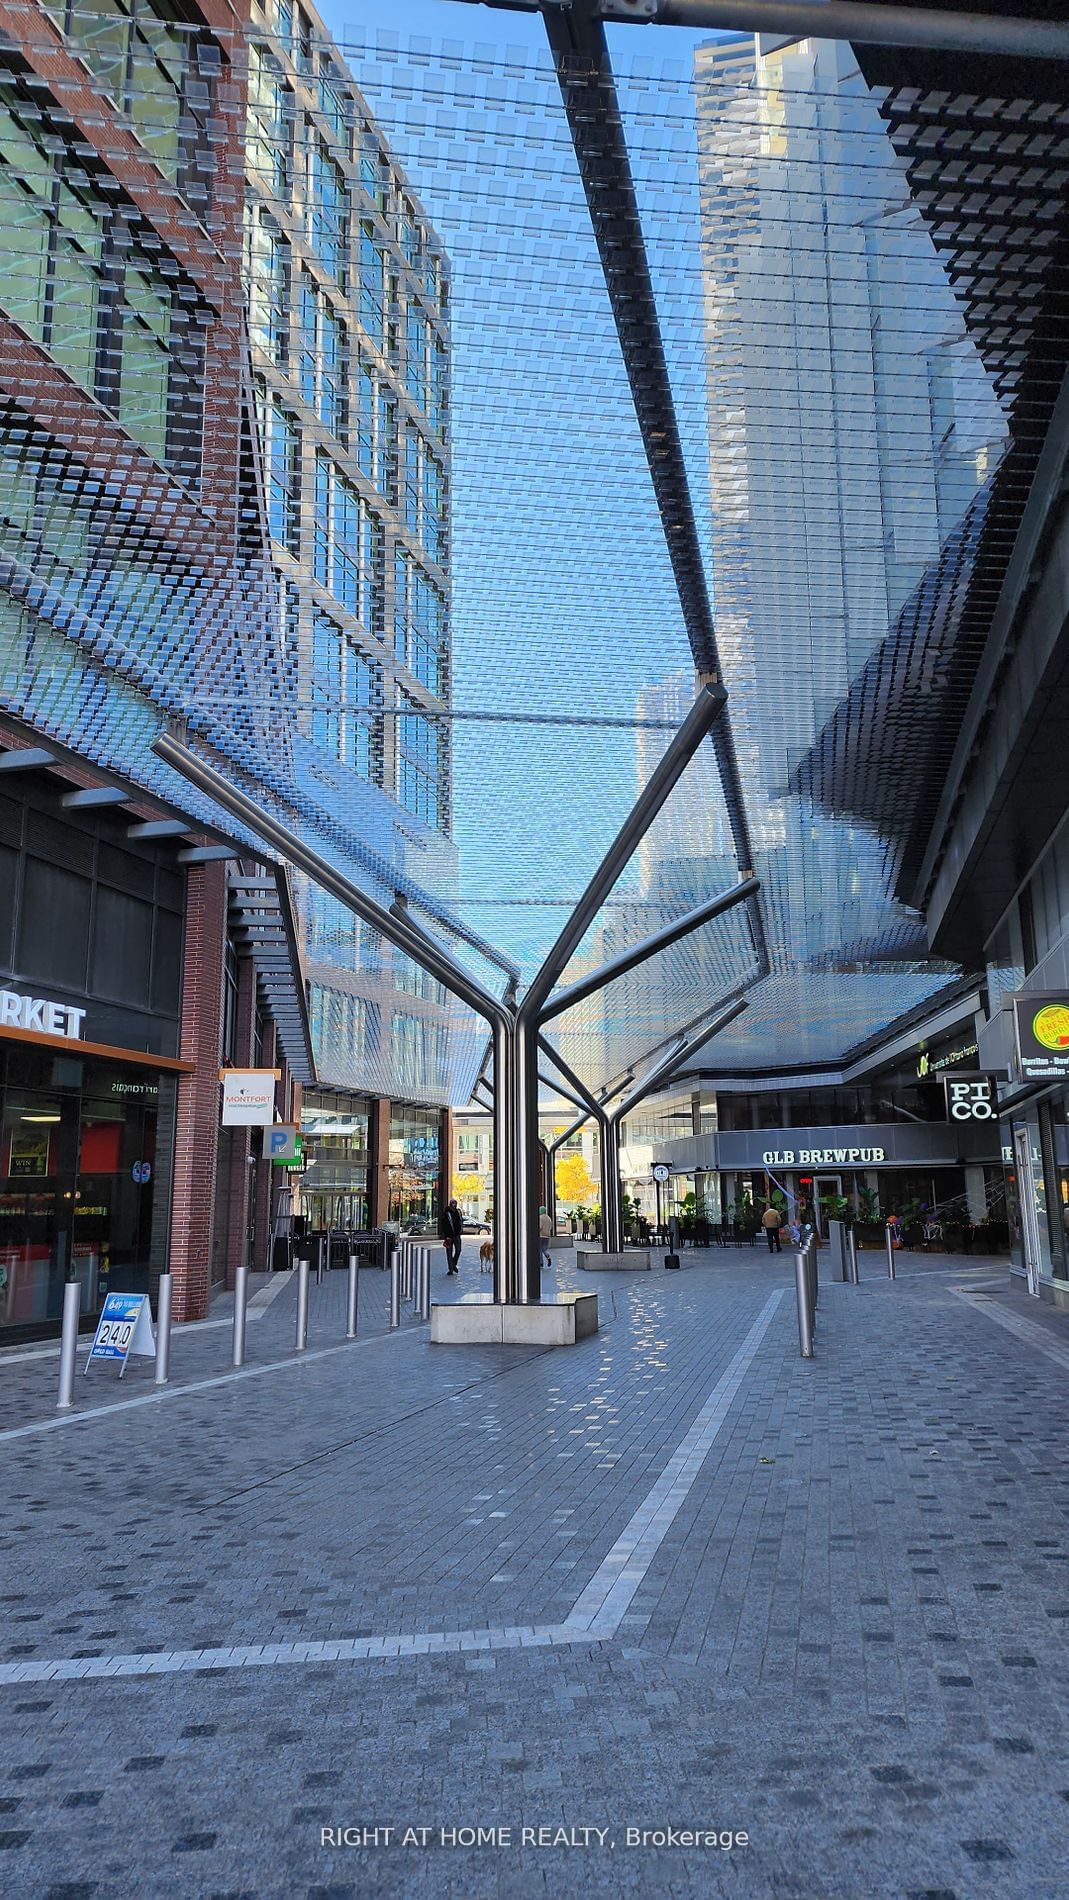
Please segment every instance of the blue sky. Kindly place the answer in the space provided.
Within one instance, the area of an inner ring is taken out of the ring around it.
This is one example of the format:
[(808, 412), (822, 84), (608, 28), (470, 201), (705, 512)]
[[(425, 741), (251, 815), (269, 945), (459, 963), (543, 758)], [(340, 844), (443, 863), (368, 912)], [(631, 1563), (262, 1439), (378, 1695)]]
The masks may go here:
[[(347, 26), (362, 36), (370, 32), (390, 32), (402, 40), (415, 36), (429, 37), (436, 46), (449, 39), (498, 47), (542, 48), (546, 41), (541, 16), (472, 4), (467, 0), (319, 0), (319, 9), (331, 30), (342, 40)], [(717, 35), (672, 27), (634, 27), (624, 25), (607, 28), (611, 48), (632, 57), (638, 54), (659, 61), (677, 60), (688, 65), (692, 46)]]

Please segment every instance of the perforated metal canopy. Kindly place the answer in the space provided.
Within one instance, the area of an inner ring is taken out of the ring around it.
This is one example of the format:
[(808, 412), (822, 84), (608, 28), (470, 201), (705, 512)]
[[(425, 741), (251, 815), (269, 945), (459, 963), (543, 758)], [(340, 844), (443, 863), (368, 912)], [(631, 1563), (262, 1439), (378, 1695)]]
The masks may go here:
[[(1065, 111), (1055, 103), (929, 101), (817, 41), (761, 52), (752, 40), (713, 43), (681, 71), (639, 50), (613, 75), (559, 44), (520, 56), (479, 49), (478, 16), (460, 8), (449, 47), (405, 41), (282, 40), (280, 15), (248, 42), (171, 25), (171, 38), (221, 46), (238, 97), (252, 61), (260, 91), (247, 190), (263, 211), (269, 170), (278, 240), (289, 243), (281, 366), (313, 417), (292, 463), (255, 382), (255, 342), (236, 443), (236, 507), (229, 517), (183, 463), (192, 449), (179, 389), (158, 438), (150, 433), (162, 279), (168, 343), (196, 381), (197, 325), (220, 324), (248, 352), (236, 283), (259, 324), (278, 265), (241, 230), (241, 207), (205, 248), (207, 288), (186, 299), (169, 244), (141, 211), (124, 222), (128, 317), (141, 368), (109, 406), (99, 380), (90, 456), (76, 318), (78, 271), (92, 279), (105, 220), (101, 172), (55, 80), (31, 84), (11, 59), (5, 78), (0, 217), (10, 258), (0, 376), (4, 458), (1, 701), (208, 823), (220, 815), (149, 751), (164, 719), (388, 906), (397, 895), (499, 992), (513, 965), (523, 989), (711, 668), (730, 694), (715, 743), (707, 740), (604, 906), (566, 981), (753, 870), (759, 905), (720, 917), (558, 1020), (551, 1037), (592, 1087), (620, 1075), (679, 1028), (755, 979), (745, 1016), (724, 1031), (701, 1061), (730, 1073), (827, 1067), (958, 976), (928, 956), (919, 914), (901, 901), (946, 758), (968, 658), (982, 641), (1044, 422), (1017, 353), (1052, 348), (1043, 299), (1061, 287), (1048, 199), (1060, 187)], [(319, 1076), (326, 1082), (428, 1101), (466, 1101), (485, 1048), (485, 1028), (311, 888), (301, 888)], [(321, 556), (285, 539), (275, 485), (316, 484), (325, 454), (324, 577), (305, 588), (349, 643), (329, 676), (290, 624), (292, 591)], [(405, 468), (381, 459), (382, 428), (410, 426), (448, 469), (448, 536), (432, 560), (423, 486), (406, 526)], [(400, 568), (361, 590), (362, 563), (409, 550), (403, 614), (412, 615), (416, 574), (440, 588), (439, 672), (424, 679), (407, 618), (402, 652)], [(409, 384), (412, 312), (448, 341), (448, 414), (432, 426)], [(46, 175), (69, 272), (35, 333)], [(104, 97), (112, 86), (98, 14), (75, 9), (62, 28)], [(625, 301), (614, 262), (645, 248), (652, 305)], [(292, 172), (280, 183), (263, 133), (266, 72)], [(133, 92), (125, 117), (166, 177), (172, 160)], [(308, 278), (344, 337), (319, 318), (301, 342), (298, 278)], [(201, 226), (173, 166), (170, 210), (192, 242)], [(437, 804), (398, 803), (433, 753)], [(362, 373), (380, 390), (362, 470)], [(336, 599), (352, 511), (353, 602)], [(345, 265), (330, 259), (331, 218), (349, 218)], [(989, 157), (955, 155), (982, 118)], [(325, 363), (347, 408), (324, 410)], [(997, 234), (1027, 199), (1014, 249)]]

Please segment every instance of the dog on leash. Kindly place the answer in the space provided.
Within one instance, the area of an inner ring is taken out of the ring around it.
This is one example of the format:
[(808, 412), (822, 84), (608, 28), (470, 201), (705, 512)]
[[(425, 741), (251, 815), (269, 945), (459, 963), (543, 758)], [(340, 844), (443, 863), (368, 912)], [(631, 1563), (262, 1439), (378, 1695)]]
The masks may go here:
[(493, 1240), (489, 1238), (482, 1242), (479, 1252), (480, 1272), (492, 1272), (494, 1261)]

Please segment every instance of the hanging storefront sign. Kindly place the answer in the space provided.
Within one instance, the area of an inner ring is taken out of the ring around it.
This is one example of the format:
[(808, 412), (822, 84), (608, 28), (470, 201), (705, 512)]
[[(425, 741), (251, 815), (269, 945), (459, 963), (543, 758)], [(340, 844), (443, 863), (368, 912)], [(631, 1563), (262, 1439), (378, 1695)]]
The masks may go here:
[(301, 1160), (301, 1135), (295, 1124), (274, 1124), (264, 1138), (264, 1153), (271, 1162), (280, 1165), (294, 1165)]
[(989, 1121), (997, 1117), (997, 1099), (994, 1079), (989, 1076), (975, 1076), (965, 1079), (945, 1078), (944, 1085), (948, 1121), (957, 1123), (971, 1121)]
[(81, 1038), (86, 1010), (44, 998), (25, 996), (5, 988), (0, 990), (0, 1027), (13, 1027), (76, 1040)]
[(274, 1120), (275, 1106), (275, 1085), (282, 1072), (274, 1069), (234, 1069), (219, 1071), (223, 1085), (222, 1126), (271, 1126)]
[(1013, 1001), (1019, 1071), (1023, 1080), (1055, 1080), (1069, 1076), (1069, 992), (1036, 992), (1016, 996)]

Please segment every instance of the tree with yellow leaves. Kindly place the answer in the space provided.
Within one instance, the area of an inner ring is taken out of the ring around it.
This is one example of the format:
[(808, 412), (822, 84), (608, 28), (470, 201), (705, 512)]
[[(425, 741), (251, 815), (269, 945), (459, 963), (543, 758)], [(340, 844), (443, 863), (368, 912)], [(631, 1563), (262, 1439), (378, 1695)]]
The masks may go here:
[(575, 1152), (556, 1162), (556, 1183), (558, 1200), (574, 1207), (600, 1204), (600, 1190), (589, 1174), (582, 1152)]

